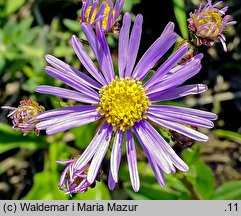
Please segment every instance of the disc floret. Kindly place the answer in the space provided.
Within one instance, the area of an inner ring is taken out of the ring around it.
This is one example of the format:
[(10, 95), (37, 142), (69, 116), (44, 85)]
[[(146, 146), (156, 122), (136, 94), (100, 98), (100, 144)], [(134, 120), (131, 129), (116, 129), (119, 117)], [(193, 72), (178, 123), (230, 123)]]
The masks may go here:
[(100, 89), (100, 105), (97, 109), (101, 115), (105, 117), (107, 122), (118, 128), (123, 131), (133, 126), (135, 122), (139, 122), (141, 119), (146, 118), (145, 112), (150, 104), (149, 100), (145, 93), (147, 89), (142, 87), (142, 83), (138, 79), (134, 80), (128, 77), (126, 78), (117, 78), (108, 85), (104, 86)]

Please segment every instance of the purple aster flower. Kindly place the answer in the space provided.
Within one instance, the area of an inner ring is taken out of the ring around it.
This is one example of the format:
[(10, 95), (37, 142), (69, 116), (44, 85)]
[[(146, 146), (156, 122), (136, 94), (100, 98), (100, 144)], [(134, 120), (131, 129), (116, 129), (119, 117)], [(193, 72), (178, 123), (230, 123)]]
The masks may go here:
[(221, 9), (217, 8), (223, 3), (220, 1), (213, 5), (212, 0), (208, 0), (207, 4), (203, 7), (202, 7), (201, 3), (198, 9), (199, 10), (195, 10), (194, 13), (190, 13), (190, 17), (188, 20), (189, 24), (189, 28), (193, 34), (193, 35), (198, 46), (203, 44), (209, 46), (213, 46), (215, 42), (220, 41), (222, 44), (224, 51), (227, 51), (226, 42), (225, 44), (226, 39), (224, 33), (226, 32), (226, 28), (228, 25), (232, 25), (236, 24), (236, 21), (231, 21), (231, 16), (229, 15), (225, 15), (228, 9), (228, 6), (226, 6)]
[[(79, 192), (84, 193), (88, 190), (89, 187), (94, 188), (96, 183), (95, 180), (91, 185), (87, 180), (87, 175), (89, 166), (88, 164), (83, 167), (82, 168), (77, 170), (75, 168), (74, 169), (77, 158), (73, 158), (73, 159), (65, 161), (57, 161), (58, 164), (66, 165), (66, 167), (63, 172), (61, 176), (59, 184), (59, 188), (64, 191), (65, 191), (66, 194), (70, 194)], [(101, 175), (101, 172), (99, 172), (97, 177), (96, 180), (98, 181)]]
[(101, 28), (104, 32), (112, 30), (115, 32), (118, 30), (117, 20), (122, 10), (124, 2), (124, 0), (117, 0), (115, 5), (112, 0), (82, 0), (82, 8), (80, 22), (84, 22), (88, 23), (93, 27), (91, 28), (96, 28), (98, 22), (99, 23), (100, 23)]
[(12, 110), (8, 116), (12, 119), (13, 124), (13, 128), (16, 130), (20, 130), (23, 132), (23, 136), (26, 136), (30, 131), (34, 131), (38, 136), (40, 131), (36, 128), (36, 124), (39, 122), (36, 118), (37, 115), (45, 111), (44, 107), (39, 105), (37, 102), (32, 99), (26, 99), (20, 101), (20, 105), (17, 107), (3, 106), (0, 108)]
[[(200, 71), (202, 54), (196, 55), (184, 63), (176, 64), (181, 60), (188, 50), (186, 46), (181, 47), (162, 64), (147, 82), (145, 78), (164, 54), (174, 45), (178, 37), (174, 30), (174, 23), (169, 23), (159, 37), (144, 54), (140, 60), (136, 63), (141, 37), (143, 17), (138, 14), (131, 31), (131, 14), (125, 13), (123, 20), (123, 24), (120, 32), (118, 50), (118, 77), (115, 74), (110, 52), (103, 32), (99, 30), (95, 33), (89, 24), (83, 23), (82, 28), (99, 64), (99, 68), (95, 65), (86, 52), (82, 44), (76, 36), (72, 36), (71, 42), (76, 54), (84, 67), (90, 73), (90, 77), (73, 67), (50, 55), (46, 55), (46, 59), (51, 66), (46, 66), (46, 73), (62, 81), (75, 90), (73, 90), (50, 86), (39, 86), (35, 91), (73, 100), (84, 104), (76, 106), (54, 109), (41, 114), (36, 118), (42, 121), (36, 126), (40, 130), (46, 130), (47, 134), (53, 134), (93, 122), (100, 119), (104, 120), (91, 142), (73, 166), (75, 170), (80, 170), (90, 163), (87, 176), (87, 180), (91, 185), (95, 180), (104, 157), (109, 147), (111, 147), (110, 167), (108, 183), (111, 190), (118, 181), (118, 173), (123, 145), (125, 144), (131, 182), (134, 191), (138, 191), (140, 184), (137, 166), (137, 158), (133, 133), (136, 135), (147, 157), (159, 183), (164, 186), (165, 182), (163, 173), (176, 173), (176, 168), (182, 171), (187, 171), (189, 166), (179, 157), (152, 125), (152, 123), (177, 132), (194, 140), (207, 142), (207, 136), (184, 125), (189, 125), (202, 128), (213, 128), (212, 120), (218, 118), (215, 114), (204, 111), (182, 107), (156, 104), (156, 102), (170, 100), (193, 94), (197, 94), (207, 91), (207, 86), (203, 84), (198, 84), (179, 86)], [(110, 141), (113, 136), (113, 143)]]

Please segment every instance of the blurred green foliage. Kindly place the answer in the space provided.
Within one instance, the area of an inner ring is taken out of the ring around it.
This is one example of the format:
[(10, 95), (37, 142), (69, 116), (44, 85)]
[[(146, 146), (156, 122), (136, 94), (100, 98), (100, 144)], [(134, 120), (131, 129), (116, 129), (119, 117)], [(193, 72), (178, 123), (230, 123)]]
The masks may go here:
[(176, 19), (178, 23), (178, 25), (182, 35), (181, 35), (183, 39), (188, 39), (188, 35), (187, 20), (187, 15), (185, 5), (185, 0), (172, 0), (173, 2), (173, 8)]
[[(75, 56), (69, 41), (72, 33), (85, 40), (79, 22), (68, 17), (62, 18), (56, 16), (49, 22), (38, 26), (36, 17), (33, 11), (33, 1), (22, 0), (8, 1), (0, 1), (0, 58), (1, 94), (4, 99), (0, 102), (15, 104), (25, 96), (36, 98), (39, 103), (50, 108), (62, 107), (66, 102), (60, 99), (34, 93), (36, 86), (43, 84), (59, 86), (63, 84), (44, 73), (45, 62), (44, 55), (49, 53), (69, 63), (77, 68), (81, 68), (80, 63)], [(39, 199), (71, 199), (70, 195), (65, 195), (58, 187), (58, 182), (64, 167), (56, 164), (56, 160), (68, 160), (72, 155), (80, 154), (86, 147), (93, 136), (98, 125), (94, 123), (51, 136), (41, 135), (37, 137), (33, 134), (23, 137), (21, 133), (13, 130), (7, 121), (6, 112), (1, 116), (0, 131), (0, 160), (1, 164), (0, 171), (1, 176), (0, 181), (4, 181), (7, 175), (11, 184), (1, 189), (5, 195), (0, 195), (1, 199), (24, 199), (28, 200)], [(232, 180), (223, 183), (217, 183), (217, 177), (208, 163), (202, 159), (202, 144), (197, 143), (191, 148), (184, 148), (180, 153), (191, 169), (186, 173), (179, 172), (174, 175), (165, 175), (167, 184), (164, 188), (159, 185), (149, 165), (143, 158), (139, 159), (138, 168), (140, 172), (141, 186), (140, 191), (136, 193), (131, 188), (127, 164), (124, 153), (119, 174), (120, 182), (112, 193), (107, 186), (108, 164), (102, 182), (97, 182), (95, 189), (89, 189), (85, 194), (75, 194), (72, 199), (145, 199), (189, 200), (194, 199), (241, 199), (241, 178)], [(21, 163), (28, 161), (28, 158), (18, 159), (22, 152), (27, 155), (33, 155), (35, 162), (29, 162), (27, 168), (20, 166), (19, 170), (29, 169), (31, 177), (24, 176), (19, 182), (11, 183), (12, 175), (9, 171), (14, 165), (9, 166), (9, 160), (16, 157)], [(178, 26), (184, 38), (188, 38), (188, 33), (186, 19), (185, 0), (173, 0), (173, 8)], [(234, 142), (237, 146), (241, 144), (241, 135), (236, 132), (223, 129), (215, 129), (209, 134), (223, 146), (223, 140), (230, 145)], [(12, 95), (7, 92), (8, 83), (19, 82), (21, 86)], [(126, 0), (124, 10), (131, 12), (133, 7), (142, 1), (138, 0), (132, 1)], [(116, 49), (116, 38), (109, 34), (108, 39), (112, 48)], [(76, 19), (80, 13), (79, 6), (76, 10)], [(167, 134), (163, 131), (159, 131), (167, 138)], [(138, 148), (138, 154), (143, 155), (142, 151)], [(18, 185), (22, 186), (22, 190), (18, 191)], [(40, 157), (38, 152), (42, 152), (44, 156)], [(31, 182), (26, 184), (25, 178)], [(180, 100), (177, 104), (184, 104)], [(43, 165), (39, 167), (38, 162)], [(25, 186), (30, 183), (30, 187)]]

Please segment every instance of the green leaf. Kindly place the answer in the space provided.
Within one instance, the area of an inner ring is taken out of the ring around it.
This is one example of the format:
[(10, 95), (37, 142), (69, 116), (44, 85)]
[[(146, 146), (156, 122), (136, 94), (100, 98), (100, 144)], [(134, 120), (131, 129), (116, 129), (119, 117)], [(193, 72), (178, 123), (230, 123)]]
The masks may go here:
[[(0, 71), (0, 75), (3, 75), (4, 72), (3, 69), (5, 65), (5, 61), (6, 62), (4, 57), (3, 59), (3, 56), (0, 56)], [(1, 55), (1, 46), (3, 45), (0, 45), (0, 55)]]
[(189, 192), (187, 187), (182, 183), (182, 181), (177, 178), (176, 175), (165, 175), (166, 181), (166, 185), (163, 187), (159, 185), (153, 172), (149, 164), (143, 162), (139, 162), (138, 164), (138, 168), (141, 181), (141, 185), (140, 189), (137, 193), (133, 191), (132, 187), (131, 187), (129, 178), (128, 167), (127, 165), (122, 166), (120, 170), (120, 175), (119, 173), (120, 178), (124, 183), (125, 192), (133, 199), (140, 200), (160, 200), (185, 199), (191, 199), (191, 197), (190, 192)]
[(225, 183), (216, 189), (212, 198), (214, 200), (240, 200), (241, 198), (241, 182), (240, 180), (238, 181), (232, 181)]
[(75, 143), (76, 147), (80, 148), (81, 149), (85, 149), (88, 145), (92, 139), (95, 133), (94, 133), (96, 125), (95, 121), (94, 123), (89, 124), (79, 127), (71, 129), (71, 133), (72, 131), (75, 137)]
[(191, 147), (193, 148), (188, 148), (183, 151), (182, 153), (182, 157), (183, 159), (188, 165), (191, 164), (195, 163), (199, 158), (200, 156), (200, 145), (198, 144), (196, 144)]
[[(18, 28), (20, 32), (27, 31), (27, 30), (30, 31), (33, 29), (30, 29), (33, 22), (33, 19), (35, 19), (31, 16), (30, 16), (24, 19), (19, 22), (17, 28)], [(27, 34), (26, 32), (23, 33)]]
[(59, 191), (58, 184), (59, 179), (57, 173), (55, 173), (46, 171), (44, 172), (38, 173), (34, 175), (34, 182), (33, 186), (29, 192), (23, 199), (26, 200), (65, 200), (69, 198), (69, 196), (64, 194), (64, 192), (60, 190)]
[(102, 182), (96, 182), (96, 186), (92, 189), (93, 188), (90, 188), (84, 193), (83, 194), (81, 193), (76, 194), (73, 199), (76, 200), (110, 200), (111, 198), (109, 190), (106, 185)]
[(5, 14), (5, 15), (9, 15), (9, 14), (13, 13), (19, 9), (25, 4), (26, 0), (14, 0), (14, 2), (12, 1), (8, 1), (10, 0), (6, 1)]
[(184, 39), (188, 39), (188, 35), (187, 20), (185, 5), (185, 0), (173, 0), (174, 9), (174, 13), (180, 29), (182, 36)]
[(64, 19), (63, 22), (66, 27), (73, 32), (80, 32), (81, 30), (81, 25), (77, 22), (79, 21), (75, 21), (68, 19)]
[(235, 132), (219, 129), (215, 130), (213, 130), (213, 132), (216, 136), (226, 138), (232, 140), (241, 144), (241, 134)]
[(199, 144), (195, 144), (191, 149), (187, 149), (182, 152), (182, 155), (184, 160), (189, 166), (189, 171), (184, 174), (184, 175), (189, 183), (193, 186), (195, 193), (199, 196), (204, 199), (210, 199), (213, 194), (214, 190), (214, 176), (210, 168), (204, 163), (200, 157), (200, 146)]
[(202, 198), (206, 199), (210, 199), (213, 194), (214, 190), (214, 176), (210, 168), (201, 160), (200, 159), (196, 165), (197, 172), (197, 176), (196, 180), (194, 184), (194, 188), (195, 188), (197, 193), (201, 195)]
[(171, 189), (167, 187), (162, 187), (157, 183), (153, 184), (145, 183), (147, 182), (142, 182), (140, 189), (138, 192), (134, 192), (129, 182), (126, 182), (124, 185), (126, 191), (132, 199), (151, 200), (176, 200), (179, 198), (180, 194), (179, 192)]
[(130, 12), (132, 9), (134, 5), (135, 7), (135, 5), (140, 3), (142, 1), (140, 0), (134, 0), (130, 1), (125, 1), (123, 8), (123, 12)]
[(0, 138), (1, 136), (0, 143), (0, 153), (2, 153), (11, 149), (18, 148), (24, 148), (32, 150), (46, 147), (47, 145), (46, 141), (41, 137), (39, 137), (32, 135), (23, 136), (21, 132), (20, 131), (16, 131), (9, 126), (9, 125), (2, 123), (0, 123)]
[(181, 198), (182, 199), (191, 199), (191, 195), (189, 190), (181, 180), (179, 179), (174, 175), (165, 175), (166, 181), (166, 185), (171, 188), (177, 191), (180, 191), (182, 193)]

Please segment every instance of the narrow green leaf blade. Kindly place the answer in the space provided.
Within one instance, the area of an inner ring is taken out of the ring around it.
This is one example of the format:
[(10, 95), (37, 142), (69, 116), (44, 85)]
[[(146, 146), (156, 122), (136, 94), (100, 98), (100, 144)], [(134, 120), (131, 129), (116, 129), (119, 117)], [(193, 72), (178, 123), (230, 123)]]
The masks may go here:
[(88, 189), (87, 192), (83, 193), (79, 193), (75, 195), (74, 200), (110, 200), (111, 198), (109, 190), (106, 185), (102, 182), (96, 182), (96, 186), (93, 189), (91, 188)]
[(241, 198), (241, 180), (237, 181), (232, 181), (225, 183), (216, 189), (216, 190), (213, 197), (211, 198), (214, 200), (240, 200)]
[(2, 123), (0, 123), (0, 138), (1, 136), (0, 143), (0, 153), (16, 148), (24, 148), (32, 150), (46, 147), (47, 145), (46, 141), (41, 137), (33, 136), (29, 135), (24, 137), (20, 131), (16, 131), (9, 126), (9, 125)]
[(15, 12), (16, 11), (25, 4), (26, 0), (15, 0), (14, 2), (12, 1), (8, 1), (10, 0), (6, 1), (5, 15), (8, 15)]
[(213, 133), (217, 136), (225, 138), (232, 140), (241, 144), (241, 134), (234, 132), (226, 130), (218, 129), (216, 130), (214, 130)]
[(197, 192), (198, 193), (205, 199), (210, 199), (214, 192), (214, 176), (210, 168), (201, 160), (196, 164), (197, 173), (198, 173), (194, 186)]
[(184, 39), (188, 39), (188, 34), (187, 19), (185, 7), (185, 1), (183, 0), (173, 0), (174, 12), (175, 16), (179, 26), (182, 36)]

